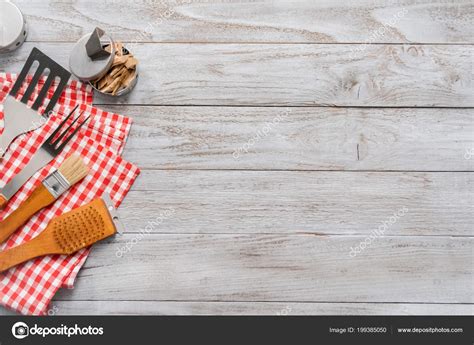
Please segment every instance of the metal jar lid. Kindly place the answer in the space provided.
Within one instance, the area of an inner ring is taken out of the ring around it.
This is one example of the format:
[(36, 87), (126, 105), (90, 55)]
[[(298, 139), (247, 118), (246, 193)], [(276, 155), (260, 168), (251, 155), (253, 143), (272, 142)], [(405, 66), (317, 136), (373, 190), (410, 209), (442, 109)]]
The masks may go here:
[[(72, 49), (69, 61), (70, 70), (75, 76), (84, 81), (88, 81), (97, 79), (105, 75), (110, 68), (113, 62), (115, 54), (115, 48), (112, 39), (101, 30), (97, 28), (91, 34), (87, 34), (78, 41)], [(111, 52), (105, 52), (104, 47), (110, 46)]]
[(19, 8), (9, 1), (0, 0), (0, 53), (10, 52), (18, 48), (25, 41), (27, 34), (27, 27), (25, 19)]

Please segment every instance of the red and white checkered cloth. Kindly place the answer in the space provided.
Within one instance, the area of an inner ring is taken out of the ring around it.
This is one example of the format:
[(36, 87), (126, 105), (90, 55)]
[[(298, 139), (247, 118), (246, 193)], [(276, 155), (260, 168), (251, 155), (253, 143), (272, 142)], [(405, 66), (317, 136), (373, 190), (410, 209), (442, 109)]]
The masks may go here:
[[(73, 152), (80, 154), (90, 169), (89, 175), (63, 195), (52, 205), (44, 209), (31, 218), (26, 224), (8, 239), (0, 248), (2, 250), (24, 243), (42, 232), (53, 218), (89, 202), (108, 192), (116, 207), (120, 204), (139, 173), (138, 168), (120, 157), (131, 126), (131, 119), (92, 107), (92, 90), (81, 83), (72, 80), (55, 108), (55, 112), (41, 128), (17, 138), (10, 146), (0, 166), (0, 187), (7, 183), (19, 171), (26, 165), (42, 143), (55, 129), (76, 104), (80, 104), (80, 110), (91, 116), (89, 121), (69, 143), (60, 155), (44, 168), (39, 171), (19, 190), (0, 214), (0, 221), (14, 210), (30, 195), (34, 188), (59, 166)], [(70, 256), (56, 255), (36, 258), (0, 274), (0, 305), (27, 315), (44, 315), (51, 300), (60, 287), (72, 288), (77, 274), (87, 258), (90, 248), (86, 248)], [(14, 82), (15, 76), (0, 74), (0, 102), (2, 102)], [(0, 124), (3, 129), (3, 109), (0, 104)]]

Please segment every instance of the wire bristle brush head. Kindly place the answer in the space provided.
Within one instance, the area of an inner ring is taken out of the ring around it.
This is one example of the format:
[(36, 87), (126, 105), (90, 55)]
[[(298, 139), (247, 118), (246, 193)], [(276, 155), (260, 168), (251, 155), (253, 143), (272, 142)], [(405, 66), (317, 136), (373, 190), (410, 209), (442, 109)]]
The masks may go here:
[(52, 227), (54, 239), (56, 243), (64, 254), (71, 254), (83, 248), (91, 245), (96, 242), (113, 235), (116, 231), (111, 219), (104, 206), (102, 200), (98, 200), (66, 214), (56, 219), (52, 223)]
[(89, 173), (89, 169), (80, 156), (76, 154), (73, 154), (64, 161), (62, 165), (58, 168), (59, 172), (66, 178), (71, 186), (75, 184), (84, 178)]

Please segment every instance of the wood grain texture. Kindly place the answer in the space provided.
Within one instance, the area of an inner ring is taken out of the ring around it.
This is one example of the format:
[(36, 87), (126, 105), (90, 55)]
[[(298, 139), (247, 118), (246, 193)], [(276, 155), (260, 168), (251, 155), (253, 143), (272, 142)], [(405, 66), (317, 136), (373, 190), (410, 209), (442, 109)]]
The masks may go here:
[(138, 232), (146, 228), (166, 211), (172, 213), (151, 227), (151, 232), (178, 233), (288, 233), (307, 232), (321, 234), (355, 234), (368, 235), (403, 208), (407, 209), (386, 231), (386, 235), (423, 235), (472, 236), (472, 225), (474, 221), (474, 206), (472, 202), (472, 192), (474, 181), (474, 174), (468, 173), (364, 173), (342, 172), (236, 171), (143, 171), (119, 211), (129, 232)]
[[(156, 105), (230, 105), (323, 106), (440, 107), (474, 107), (474, 85), (472, 76), (472, 60), (474, 46), (372, 45), (361, 51), (352, 51), (358, 45), (277, 45), (207, 44), (200, 45), (186, 44), (136, 44), (132, 50), (140, 61), (140, 79), (133, 93), (116, 100), (109, 97), (96, 99), (96, 104), (122, 103)], [(0, 70), (19, 71), (34, 44), (29, 43), (20, 48), (20, 52), (0, 56)], [(41, 43), (36, 45), (64, 66), (68, 66), (68, 57), (73, 45), (68, 43)]]
[[(333, 303), (279, 302), (200, 302), (186, 301), (182, 302), (168, 301), (155, 301), (151, 300), (143, 301), (62, 301), (54, 300), (49, 307), (48, 316), (65, 315), (271, 315), (289, 316), (298, 315), (474, 315), (474, 304), (426, 304), (384, 303)], [(0, 315), (15, 315), (11, 311), (0, 309)]]
[[(131, 1), (119, 0), (41, 1), (15, 0), (26, 14), (30, 29), (28, 42), (14, 53), (0, 56), (0, 71), (18, 72), (34, 45), (66, 67), (73, 43), (97, 25), (124, 42), (140, 60), (140, 79), (136, 89), (124, 99), (96, 98), (96, 105), (134, 118), (134, 125), (124, 156), (144, 170), (119, 210), (127, 230), (126, 234), (96, 245), (79, 276), (75, 290), (60, 291), (50, 309), (57, 315), (86, 314), (241, 315), (376, 314), (473, 314), (473, 204), (474, 164), (473, 1), (467, 0), (434, 2), (429, 0), (347, 1), (221, 0)], [(356, 257), (351, 257), (351, 248), (359, 245), (395, 213), (404, 207), (408, 210)], [(263, 132), (268, 122), (283, 114), (287, 115), (236, 159), (234, 152)], [(403, 15), (390, 23), (401, 10)]]
[(474, 147), (474, 111), (470, 109), (398, 109), (376, 108), (309, 108), (237, 107), (162, 107), (104, 106), (107, 110), (131, 116), (134, 122), (124, 156), (144, 169), (236, 169), (259, 170), (357, 170), (474, 171), (474, 157), (471, 153)]
[[(79, 275), (75, 290), (61, 291), (57, 298), (61, 300), (119, 300), (258, 301), (355, 302), (452, 303), (473, 303), (472, 288), (473, 279), (472, 252), (474, 243), (472, 238), (434, 237), (386, 237), (377, 239), (361, 253), (354, 257), (350, 257), (350, 247), (362, 242), (365, 237), (350, 237), (334, 236), (329, 238), (311, 235), (276, 236), (264, 235), (166, 235), (148, 234), (143, 236), (125, 235), (110, 242), (97, 244)], [(123, 256), (117, 257), (119, 250)]]
[(116, 0), (96, 1), (89, 0), (73, 1), (49, 1), (46, 7), (44, 1), (15, 0), (27, 16), (31, 29), (28, 39), (34, 41), (75, 41), (98, 25), (117, 39), (130, 41), (149, 42), (256, 42), (357, 43), (404, 43), (408, 42), (443, 43), (472, 43), (474, 35), (472, 20), (474, 9), (472, 2), (468, 0), (437, 2), (426, 0), (395, 0), (376, 2), (372, 0), (292, 1), (285, 0), (235, 1), (209, 0), (121, 1)]

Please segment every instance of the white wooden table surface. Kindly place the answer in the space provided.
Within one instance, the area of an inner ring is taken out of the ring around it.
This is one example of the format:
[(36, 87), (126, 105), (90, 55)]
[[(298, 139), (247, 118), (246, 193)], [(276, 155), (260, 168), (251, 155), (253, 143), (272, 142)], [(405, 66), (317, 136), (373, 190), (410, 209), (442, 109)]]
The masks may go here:
[[(128, 45), (140, 61), (140, 81), (132, 94), (115, 102), (96, 97), (97, 106), (133, 117), (134, 124), (124, 157), (140, 166), (142, 173), (120, 209), (127, 231), (122, 238), (95, 246), (79, 277), (75, 289), (58, 293), (51, 308), (53, 314), (473, 314), (474, 132), (474, 85), (473, 81), (474, 5), (472, 0), (443, 1), (413, 0), (306, 1), (186, 0), (164, 1), (17, 1), (31, 25), (27, 43), (15, 53), (0, 56), (0, 70), (18, 72), (34, 45), (65, 66), (73, 43), (97, 25)], [(389, 222), (384, 234), (354, 256), (350, 251), (385, 223)], [(115, 252), (130, 241), (133, 247), (119, 259)], [(404, 215), (389, 220), (400, 209)], [(144, 228), (151, 234), (139, 235)]]

